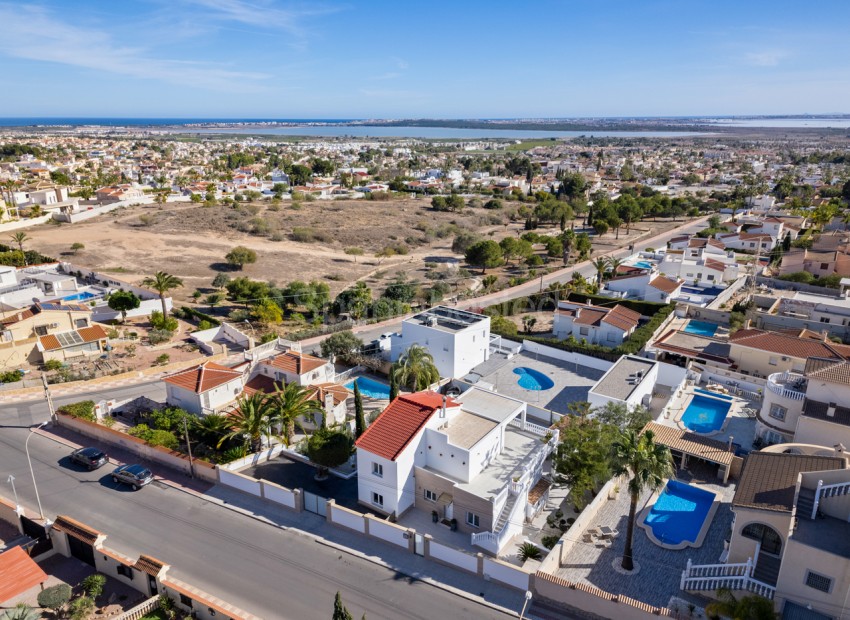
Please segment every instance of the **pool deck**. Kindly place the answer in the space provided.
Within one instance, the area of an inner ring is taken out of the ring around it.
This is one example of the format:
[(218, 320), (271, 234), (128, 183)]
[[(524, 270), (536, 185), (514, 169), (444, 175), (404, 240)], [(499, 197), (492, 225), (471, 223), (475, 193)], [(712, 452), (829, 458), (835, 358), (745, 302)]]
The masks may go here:
[[(578, 582), (597, 587), (605, 591), (626, 595), (655, 606), (667, 606), (674, 597), (693, 603), (699, 607), (705, 606), (707, 599), (680, 590), (681, 575), (689, 559), (696, 564), (716, 564), (724, 550), (724, 542), (732, 523), (731, 501), (736, 487), (699, 481), (698, 487), (717, 493), (720, 499), (715, 515), (707, 519), (708, 525), (702, 547), (679, 550), (665, 549), (652, 542), (644, 530), (636, 525), (634, 535), (633, 551), (635, 562), (641, 567), (635, 574), (626, 575), (619, 571), (619, 559), (623, 556), (629, 509), (629, 494), (621, 490), (616, 499), (605, 502), (590, 526), (607, 526), (620, 531), (611, 548), (598, 547), (594, 544), (582, 542), (582, 531), (569, 530), (567, 535), (576, 542), (557, 571), (557, 576), (572, 582)], [(694, 483), (690, 470), (699, 471), (689, 466), (689, 471), (677, 471), (677, 479), (683, 482)], [(650, 491), (641, 496), (638, 507), (643, 507), (652, 495)]]
[(665, 549), (672, 550), (680, 550), (690, 547), (697, 548), (701, 547), (709, 530), (714, 517), (720, 505), (720, 497), (713, 491), (711, 491), (703, 486), (699, 486), (700, 489), (714, 494), (714, 498), (707, 512), (700, 529), (694, 541), (684, 540), (675, 544), (666, 543), (656, 537), (652, 527), (645, 522), (655, 504), (667, 485), (667, 481), (665, 481), (665, 487), (654, 492), (649, 498), (646, 506), (639, 514), (637, 518), (636, 524), (645, 531), (648, 538), (657, 545)]
[[(576, 401), (586, 401), (590, 389), (604, 373), (604, 371), (569, 363), (545, 356), (526, 352), (522, 352), (508, 359), (503, 355), (495, 354), (487, 361), (474, 368), (470, 374), (478, 374), (481, 381), (494, 385), (499, 393), (521, 400), (530, 404), (560, 413), (567, 413), (569, 404)], [(519, 367), (526, 367), (538, 371), (553, 380), (555, 387), (547, 390), (527, 390), (518, 385), (519, 376), (512, 371)]]

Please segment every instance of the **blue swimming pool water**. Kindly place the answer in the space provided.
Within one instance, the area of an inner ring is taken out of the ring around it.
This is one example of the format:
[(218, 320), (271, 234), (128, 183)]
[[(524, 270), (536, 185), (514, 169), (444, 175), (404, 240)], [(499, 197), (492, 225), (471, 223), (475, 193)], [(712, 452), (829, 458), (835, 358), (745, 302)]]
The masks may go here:
[(518, 367), (513, 370), (514, 374), (519, 375), (518, 384), (525, 389), (535, 391), (542, 391), (550, 389), (554, 386), (553, 380), (544, 374), (531, 368), (523, 367)]
[(718, 326), (714, 324), (702, 321), (690, 320), (683, 330), (684, 332), (706, 336), (713, 336), (718, 328)]
[(721, 429), (732, 403), (727, 400), (709, 397), (701, 394), (695, 394), (684, 413), (681, 419), (686, 428), (692, 431), (702, 433), (710, 433)]
[(638, 261), (634, 263), (634, 266), (645, 269), (649, 269), (652, 268), (653, 264), (647, 261)]
[(346, 388), (353, 391), (355, 382), (357, 383), (361, 395), (375, 399), (389, 399), (389, 386), (366, 377), (359, 377), (344, 384)]
[(709, 396), (729, 401), (731, 401), (735, 398), (732, 396), (726, 395), (699, 388), (695, 388), (694, 392)]
[(684, 293), (702, 295), (708, 297), (715, 297), (721, 293), (725, 289), (718, 287), (705, 287), (701, 288), (689, 286), (683, 286), (681, 290)]
[(62, 298), (62, 300), (67, 301), (82, 301), (91, 299), (96, 296), (88, 291), (68, 296)]
[(644, 523), (649, 526), (657, 539), (666, 544), (678, 544), (685, 541), (695, 543), (697, 538), (714, 500), (714, 494), (704, 490), (673, 480), (669, 480), (664, 490), (659, 496), (645, 519)]

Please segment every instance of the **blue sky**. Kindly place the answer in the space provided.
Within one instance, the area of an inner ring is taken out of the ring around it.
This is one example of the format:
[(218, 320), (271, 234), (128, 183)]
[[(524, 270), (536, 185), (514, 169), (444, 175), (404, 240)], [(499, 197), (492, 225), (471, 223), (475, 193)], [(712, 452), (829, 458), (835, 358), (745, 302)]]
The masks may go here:
[(0, 116), (91, 116), (305, 118), (443, 118), (749, 114), (850, 112), (850, 1), (840, 0), (805, 3), (782, 0), (616, 0), (434, 1), (427, 3), (398, 0), (286, 2), (282, 0), (36, 0), (32, 2), (0, 2), (0, 69), (6, 94), (0, 99)]

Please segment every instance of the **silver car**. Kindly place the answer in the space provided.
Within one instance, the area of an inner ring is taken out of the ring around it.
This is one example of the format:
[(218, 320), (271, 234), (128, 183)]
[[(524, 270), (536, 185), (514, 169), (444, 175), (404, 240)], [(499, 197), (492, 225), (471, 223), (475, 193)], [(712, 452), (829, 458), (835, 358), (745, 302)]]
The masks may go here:
[(138, 464), (128, 464), (117, 467), (112, 473), (113, 482), (129, 484), (133, 490), (137, 490), (153, 481), (153, 477), (152, 472), (143, 466)]

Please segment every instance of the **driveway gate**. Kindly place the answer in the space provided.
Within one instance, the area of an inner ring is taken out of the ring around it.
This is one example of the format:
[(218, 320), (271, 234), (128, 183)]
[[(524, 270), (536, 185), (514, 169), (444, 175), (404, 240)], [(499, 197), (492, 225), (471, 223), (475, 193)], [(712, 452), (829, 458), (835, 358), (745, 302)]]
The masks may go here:
[(305, 491), (303, 494), (305, 510), (326, 518), (326, 506), (327, 498)]

